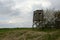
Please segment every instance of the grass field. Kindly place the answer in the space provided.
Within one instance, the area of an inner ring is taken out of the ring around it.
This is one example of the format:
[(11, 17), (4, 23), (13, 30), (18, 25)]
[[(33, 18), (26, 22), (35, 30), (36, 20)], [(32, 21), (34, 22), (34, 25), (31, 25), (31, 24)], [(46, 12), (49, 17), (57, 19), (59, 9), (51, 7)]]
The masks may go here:
[(8, 28), (4, 29), (0, 29), (0, 40), (60, 40), (60, 29), (50, 29), (38, 30), (34, 29), (34, 30), (31, 28), (13, 28), (9, 29)]

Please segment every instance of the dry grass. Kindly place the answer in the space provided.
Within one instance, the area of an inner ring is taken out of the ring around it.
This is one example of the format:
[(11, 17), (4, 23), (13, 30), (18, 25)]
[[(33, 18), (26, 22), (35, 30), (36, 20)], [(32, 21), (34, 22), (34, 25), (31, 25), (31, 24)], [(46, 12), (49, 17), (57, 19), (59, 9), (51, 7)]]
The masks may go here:
[(0, 40), (60, 40), (60, 30), (58, 31), (59, 30), (55, 31), (49, 32), (40, 31), (28, 30), (29, 29), (25, 30), (27, 29), (22, 30), (18, 29), (20, 30), (14, 29), (16, 30), (12, 30), (2, 31), (0, 33)]

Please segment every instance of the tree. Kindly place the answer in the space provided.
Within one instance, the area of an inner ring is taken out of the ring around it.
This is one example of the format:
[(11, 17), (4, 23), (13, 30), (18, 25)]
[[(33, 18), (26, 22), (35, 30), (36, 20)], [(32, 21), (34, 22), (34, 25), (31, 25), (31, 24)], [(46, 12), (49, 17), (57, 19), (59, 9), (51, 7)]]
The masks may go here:
[(55, 26), (56, 28), (60, 28), (60, 11), (56, 11), (55, 14)]

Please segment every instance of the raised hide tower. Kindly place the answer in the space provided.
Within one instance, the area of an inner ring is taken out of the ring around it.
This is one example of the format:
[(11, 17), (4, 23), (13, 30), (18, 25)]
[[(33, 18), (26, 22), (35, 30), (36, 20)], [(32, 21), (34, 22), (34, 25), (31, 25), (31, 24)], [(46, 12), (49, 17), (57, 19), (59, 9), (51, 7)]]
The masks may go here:
[(43, 26), (43, 21), (44, 17), (43, 12), (44, 14), (43, 10), (37, 10), (33, 12), (33, 23), (32, 27), (34, 28), (36, 28), (34, 27), (39, 28)]

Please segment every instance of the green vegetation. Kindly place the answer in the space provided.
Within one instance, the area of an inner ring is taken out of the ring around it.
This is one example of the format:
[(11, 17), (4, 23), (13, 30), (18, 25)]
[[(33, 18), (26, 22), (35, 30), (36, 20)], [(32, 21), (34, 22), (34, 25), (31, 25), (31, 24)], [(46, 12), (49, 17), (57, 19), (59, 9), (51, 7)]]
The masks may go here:
[(7, 29), (0, 29), (0, 40), (60, 40), (60, 29), (42, 29), (44, 30), (40, 29), (40, 30), (29, 28), (9, 28), (11, 29), (5, 28)]

